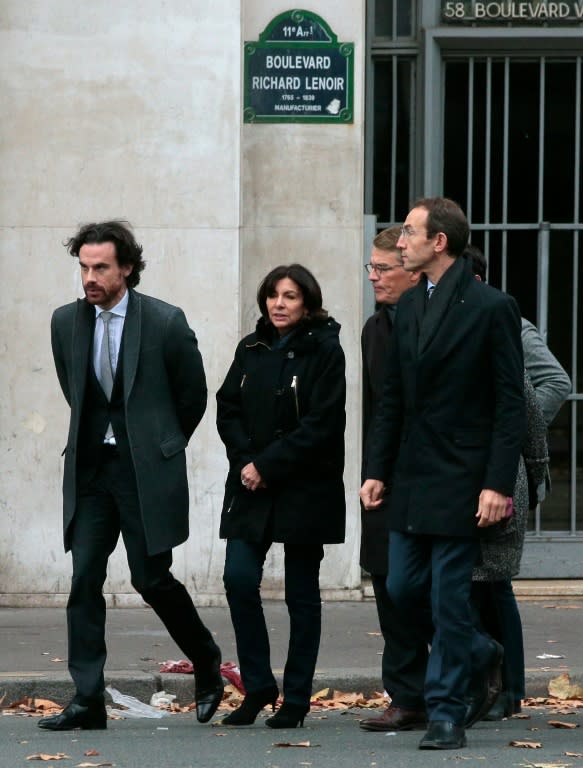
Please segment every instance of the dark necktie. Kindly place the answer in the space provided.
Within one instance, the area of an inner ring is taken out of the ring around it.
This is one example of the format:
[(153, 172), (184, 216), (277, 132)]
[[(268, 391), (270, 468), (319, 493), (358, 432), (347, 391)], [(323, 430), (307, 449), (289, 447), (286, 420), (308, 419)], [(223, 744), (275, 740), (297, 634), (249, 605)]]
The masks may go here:
[(432, 296), (433, 290), (434, 292), (435, 286), (433, 285), (429, 286), (426, 291), (425, 301), (424, 305), (426, 309), (428, 304)]

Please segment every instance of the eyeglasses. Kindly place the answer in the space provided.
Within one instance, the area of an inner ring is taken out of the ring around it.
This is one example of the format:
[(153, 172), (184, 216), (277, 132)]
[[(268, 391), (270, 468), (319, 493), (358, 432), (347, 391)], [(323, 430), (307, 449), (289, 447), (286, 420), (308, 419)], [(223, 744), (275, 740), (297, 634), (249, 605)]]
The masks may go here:
[(383, 274), (391, 271), (402, 265), (373, 264), (369, 263), (364, 265), (365, 269), (369, 275), (374, 271), (379, 277)]
[(401, 227), (401, 236), (405, 238), (406, 239), (408, 239), (419, 232), (419, 230), (417, 230), (409, 226), (405, 225)]

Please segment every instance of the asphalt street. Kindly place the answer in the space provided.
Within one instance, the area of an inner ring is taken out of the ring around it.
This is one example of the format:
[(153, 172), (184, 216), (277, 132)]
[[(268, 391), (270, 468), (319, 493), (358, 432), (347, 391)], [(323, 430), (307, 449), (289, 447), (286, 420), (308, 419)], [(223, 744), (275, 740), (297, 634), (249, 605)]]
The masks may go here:
[[(37, 728), (37, 718), (6, 715), (0, 719), (0, 768), (15, 768), (35, 765), (68, 766), (114, 766), (118, 768), (298, 768), (305, 766), (316, 768), (433, 768), (460, 765), (508, 768), (533, 768), (538, 765), (550, 768), (583, 766), (583, 709), (566, 709), (561, 712), (548, 708), (528, 709), (528, 719), (511, 719), (496, 723), (479, 723), (467, 732), (468, 747), (452, 751), (420, 751), (417, 746), (423, 732), (389, 733), (367, 733), (358, 728), (358, 720), (371, 712), (360, 710), (311, 712), (302, 729), (274, 731), (265, 726), (262, 715), (253, 726), (238, 729), (197, 723), (193, 714), (170, 715), (160, 720), (111, 720), (107, 731), (44, 732)], [(539, 748), (509, 746), (512, 741), (541, 744)], [(52, 756), (56, 759), (37, 763), (28, 759), (35, 755)], [(554, 728), (549, 721), (557, 721), (578, 726), (573, 728)]]

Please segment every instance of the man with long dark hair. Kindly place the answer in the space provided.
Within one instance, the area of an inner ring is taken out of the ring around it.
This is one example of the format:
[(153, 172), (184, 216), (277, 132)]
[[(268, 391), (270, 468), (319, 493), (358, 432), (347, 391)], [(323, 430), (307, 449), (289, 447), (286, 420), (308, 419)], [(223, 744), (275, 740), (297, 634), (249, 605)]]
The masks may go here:
[(63, 483), (64, 545), (72, 553), (73, 573), (67, 611), (70, 672), (77, 694), (61, 714), (41, 719), (38, 726), (51, 730), (107, 728), (104, 700), (105, 610), (103, 591), (108, 560), (121, 534), (125, 543), (132, 584), (163, 621), (175, 642), (194, 664), (198, 721), (208, 722), (220, 703), (223, 691), (220, 650), (200, 618), (185, 587), (171, 575), (172, 548), (188, 539), (188, 492), (185, 449), (206, 408), (207, 392), (203, 366), (196, 339), (181, 309), (134, 291), (143, 269), (142, 249), (125, 221), (86, 224), (65, 244), (73, 257), (78, 257), (85, 298), (61, 307), (54, 312), (51, 326), (53, 355), (59, 382), (71, 410)]

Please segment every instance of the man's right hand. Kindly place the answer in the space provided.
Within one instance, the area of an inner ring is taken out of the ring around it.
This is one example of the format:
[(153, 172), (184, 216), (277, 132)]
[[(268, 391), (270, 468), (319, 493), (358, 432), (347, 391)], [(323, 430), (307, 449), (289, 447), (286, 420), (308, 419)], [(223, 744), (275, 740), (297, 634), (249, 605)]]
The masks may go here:
[(376, 509), (382, 504), (385, 487), (384, 483), (382, 481), (373, 479), (367, 479), (363, 484), (360, 490), (360, 498), (365, 509)]

